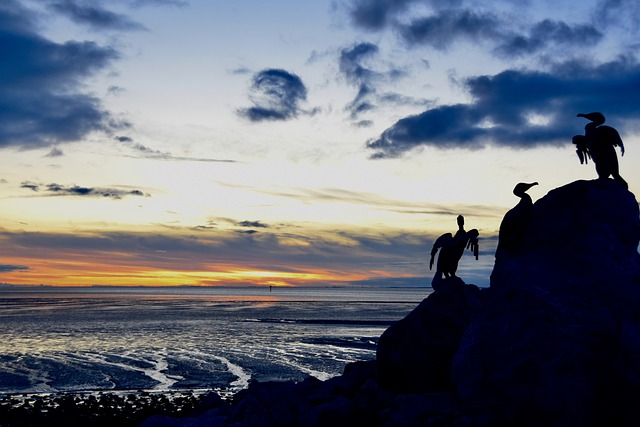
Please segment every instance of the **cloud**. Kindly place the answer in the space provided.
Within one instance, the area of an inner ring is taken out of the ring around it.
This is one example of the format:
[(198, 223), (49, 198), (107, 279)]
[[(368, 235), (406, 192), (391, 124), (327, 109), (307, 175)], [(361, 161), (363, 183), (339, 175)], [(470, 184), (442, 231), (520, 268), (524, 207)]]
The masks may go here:
[(494, 39), (500, 36), (499, 29), (502, 25), (499, 19), (492, 13), (482, 12), (461, 9), (459, 10), (445, 10), (433, 15), (416, 19), (409, 24), (399, 24), (398, 28), (401, 36), (409, 45), (427, 45), (440, 50), (445, 50), (454, 42), (461, 39), (477, 42), (488, 39)]
[(67, 17), (76, 23), (86, 25), (92, 29), (98, 31), (112, 30), (121, 31), (126, 31), (147, 30), (144, 26), (132, 20), (128, 17), (124, 15), (115, 13), (102, 8), (94, 2), (88, 3), (83, 1), (70, 0), (55, 1), (49, 4), (49, 9)]
[(45, 157), (59, 157), (64, 156), (64, 152), (59, 148), (57, 147), (53, 147), (51, 150)]
[(210, 162), (214, 163), (218, 162), (227, 163), (234, 163), (237, 161), (230, 159), (223, 159), (205, 158), (181, 156), (175, 156), (170, 153), (157, 150), (136, 142), (130, 136), (115, 136), (115, 140), (126, 145), (137, 153), (140, 157), (148, 159), (171, 161), (182, 161), (205, 162)]
[(379, 30), (387, 26), (395, 17), (399, 13), (407, 9), (411, 4), (416, 2), (416, 0), (358, 0), (353, 2), (350, 12), (350, 16), (354, 24), (358, 27), (368, 30)]
[(31, 269), (27, 266), (23, 265), (2, 264), (1, 264), (0, 265), (0, 273), (10, 272), (19, 271), (28, 271)]
[(637, 18), (640, 14), (640, 4), (634, 0), (600, 0), (597, 4), (593, 12), (593, 21), (595, 25), (603, 29), (619, 28), (633, 37), (640, 28), (640, 23)]
[(130, 190), (119, 188), (105, 188), (85, 187), (74, 185), (70, 186), (66, 186), (54, 183), (46, 184), (35, 183), (26, 181), (26, 182), (21, 183), (21, 188), (29, 189), (35, 192), (45, 192), (51, 196), (69, 196), (92, 197), (99, 197), (115, 199), (121, 199), (126, 196), (133, 196), (150, 197), (150, 195), (137, 189)]
[(115, 49), (98, 45), (92, 42), (69, 41), (61, 43), (50, 40), (38, 33), (39, 25), (34, 19), (35, 14), (15, 0), (5, 0), (0, 7), (0, 44), (4, 47), (0, 53), (0, 61), (3, 65), (0, 72), (0, 147), (17, 146), (24, 148), (34, 148), (54, 145), (61, 142), (77, 141), (94, 131), (109, 131), (126, 125), (115, 120), (96, 97), (83, 92), (85, 79), (105, 69), (120, 56)]
[(376, 151), (373, 158), (396, 157), (419, 146), (430, 146), (440, 148), (456, 148), (479, 149), (488, 144), (513, 148), (532, 148), (545, 145), (564, 144), (571, 135), (567, 135), (567, 124), (572, 125), (576, 114), (583, 111), (601, 111), (608, 117), (614, 119), (620, 130), (624, 131), (627, 122), (640, 117), (640, 106), (633, 91), (629, 91), (629, 87), (640, 87), (640, 65), (634, 58), (621, 57), (613, 61), (600, 64), (594, 64), (582, 61), (569, 61), (557, 64), (547, 71), (507, 70), (492, 76), (478, 76), (467, 79), (463, 85), (473, 99), (473, 103), (444, 105), (428, 109), (419, 114), (403, 118), (387, 129), (378, 137), (367, 141), (367, 147)]
[[(317, 203), (332, 203), (366, 205), (382, 210), (398, 213), (428, 215), (442, 215), (455, 217), (459, 215), (495, 218), (501, 218), (505, 210), (501, 207), (470, 205), (442, 205), (426, 202), (420, 202), (389, 198), (374, 193), (336, 188), (311, 189), (307, 188), (266, 189), (248, 186), (243, 186), (217, 181), (219, 185), (232, 188), (239, 188), (245, 191), (253, 191), (257, 193), (296, 200), (306, 204)], [(218, 218), (219, 220), (233, 224), (237, 224), (234, 220), (227, 218)]]
[[(512, 15), (504, 12), (503, 5), (491, 4), (488, 8), (476, 7), (472, 9), (464, 6), (462, 1), (450, 2), (434, 0), (427, 1), (407, 0), (396, 1), (378, 0), (354, 0), (349, 11), (353, 26), (371, 31), (380, 31), (390, 28), (410, 47), (425, 46), (444, 52), (457, 42), (465, 41), (475, 45), (487, 44), (493, 47), (493, 53), (499, 57), (511, 58), (543, 52), (547, 49), (559, 49), (579, 46), (583, 49), (597, 45), (604, 37), (603, 31), (615, 27), (626, 20), (622, 16), (629, 15), (628, 11), (640, 11), (640, 7), (627, 0), (604, 0), (596, 7), (592, 22), (570, 24), (566, 22), (548, 19), (536, 22), (527, 22), (523, 13), (520, 20), (514, 20)], [(421, 4), (421, 8), (415, 8), (415, 4)], [(634, 28), (637, 32), (638, 26), (637, 22)]]
[(387, 80), (393, 81), (405, 76), (405, 71), (395, 68), (385, 71), (377, 71), (366, 64), (379, 55), (379, 47), (373, 43), (361, 42), (340, 50), (338, 60), (340, 73), (348, 83), (357, 88), (357, 93), (354, 99), (345, 108), (350, 114), (350, 118), (355, 121), (355, 125), (359, 127), (371, 126), (372, 122), (365, 120), (359, 120), (360, 115), (376, 109), (379, 103), (392, 103), (405, 105), (409, 98), (398, 94), (390, 93), (379, 95), (376, 86), (379, 82)]
[(132, 2), (132, 7), (155, 6), (167, 6), (184, 7), (188, 5), (188, 1), (184, 0), (136, 0)]
[(304, 111), (299, 104), (307, 99), (307, 89), (301, 79), (296, 75), (281, 69), (265, 69), (253, 75), (250, 98), (253, 104), (251, 108), (240, 109), (237, 113), (253, 122), (268, 121), (282, 121), (294, 118)]
[(266, 224), (260, 221), (251, 221), (246, 220), (238, 222), (238, 225), (242, 227), (261, 228), (268, 228), (270, 227)]
[[(357, 273), (361, 277), (371, 276), (371, 270), (382, 271), (387, 265), (422, 259), (435, 236), (423, 232), (418, 236), (405, 233), (375, 230), (349, 230), (333, 229), (309, 231), (302, 228), (289, 227), (296, 232), (283, 230), (275, 232), (266, 231), (259, 233), (254, 230), (210, 230), (206, 233), (176, 228), (167, 233), (106, 232), (102, 231), (66, 233), (20, 232), (0, 230), (1, 256), (7, 256), (9, 247), (12, 256), (22, 260), (48, 259), (48, 265), (56, 264), (50, 260), (64, 259), (68, 264), (78, 259), (85, 263), (88, 258), (95, 264), (103, 263), (108, 270), (119, 269), (123, 266), (137, 266), (147, 274), (154, 269), (178, 271), (228, 271), (232, 265), (234, 270), (248, 270), (330, 272), (335, 276), (344, 276), (346, 281), (351, 274)], [(411, 274), (412, 270), (402, 269), (401, 274)], [(92, 275), (96, 270), (96, 265), (91, 265)], [(423, 264), (416, 269), (423, 274)]]
[(537, 23), (532, 27), (528, 36), (520, 35), (516, 35), (500, 44), (495, 50), (498, 55), (508, 57), (515, 57), (532, 54), (541, 51), (549, 45), (562, 46), (560, 45), (589, 47), (597, 44), (603, 39), (603, 33), (590, 24), (580, 24), (571, 26), (564, 22), (546, 19)]
[(373, 99), (376, 91), (373, 85), (373, 82), (379, 74), (363, 65), (363, 61), (376, 55), (379, 51), (378, 46), (371, 43), (359, 43), (349, 48), (341, 49), (339, 57), (339, 70), (349, 83), (357, 87), (358, 92), (354, 100), (349, 103), (346, 108), (351, 114), (351, 119), (356, 119), (360, 114), (375, 109)]

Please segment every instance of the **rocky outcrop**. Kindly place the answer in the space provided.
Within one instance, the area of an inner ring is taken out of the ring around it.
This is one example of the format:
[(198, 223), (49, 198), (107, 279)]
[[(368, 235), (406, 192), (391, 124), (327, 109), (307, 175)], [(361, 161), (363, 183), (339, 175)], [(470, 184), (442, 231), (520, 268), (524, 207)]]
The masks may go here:
[(483, 416), (498, 424), (523, 426), (552, 425), (563, 426), (640, 425), (640, 258), (638, 251), (640, 224), (638, 204), (633, 195), (613, 180), (578, 181), (552, 191), (534, 204), (531, 221), (526, 231), (524, 244), (517, 252), (504, 254), (496, 260), (482, 314), (466, 331), (454, 359), (452, 373), (457, 392), (467, 407), (480, 408)]
[(453, 358), (458, 350), (461, 338), (468, 327), (481, 310), (480, 290), (475, 285), (466, 285), (460, 278), (452, 277), (439, 280), (440, 285), (436, 291), (403, 319), (388, 328), (379, 339), (377, 350), (378, 379), (383, 386), (398, 392), (411, 393), (453, 391), (454, 387), (451, 376), (451, 366)]
[(180, 422), (164, 417), (149, 421), (145, 426), (166, 425), (301, 426), (446, 426), (459, 427), (520, 426), (640, 426), (640, 254), (640, 215), (636, 198), (614, 180), (578, 181), (552, 191), (534, 204), (518, 250), (502, 250), (494, 268), (489, 289), (479, 289), (454, 278), (444, 280), (414, 311), (386, 331), (380, 339), (376, 361), (348, 365), (343, 375), (323, 382), (311, 378), (299, 383), (256, 383), (238, 395), (232, 404)]

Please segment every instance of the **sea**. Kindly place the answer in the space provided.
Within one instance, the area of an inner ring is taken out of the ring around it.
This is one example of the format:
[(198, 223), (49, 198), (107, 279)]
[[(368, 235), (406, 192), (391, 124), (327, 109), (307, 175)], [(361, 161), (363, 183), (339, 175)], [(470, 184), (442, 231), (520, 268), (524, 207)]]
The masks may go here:
[(347, 363), (374, 359), (378, 339), (387, 327), (407, 314), (431, 292), (431, 288), (337, 288), (275, 287), (271, 288), (183, 287), (114, 288), (108, 287), (64, 288), (38, 287), (34, 288), (0, 287), (0, 396), (15, 394), (152, 391), (165, 392), (180, 391), (203, 392), (214, 391), (227, 397), (244, 388), (252, 381), (298, 381), (310, 376), (323, 380), (341, 374)]

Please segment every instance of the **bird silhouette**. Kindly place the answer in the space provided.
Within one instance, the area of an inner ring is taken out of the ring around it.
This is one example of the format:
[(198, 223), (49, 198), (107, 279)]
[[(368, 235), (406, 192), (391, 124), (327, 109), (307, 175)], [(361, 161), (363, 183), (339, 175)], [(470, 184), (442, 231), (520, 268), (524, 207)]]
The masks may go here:
[(496, 253), (496, 257), (500, 256), (503, 251), (512, 251), (516, 250), (522, 246), (527, 225), (530, 221), (533, 205), (532, 197), (526, 193), (530, 188), (539, 184), (536, 182), (531, 183), (519, 183), (514, 187), (513, 194), (520, 198), (518, 204), (506, 213), (501, 223), (499, 231), (499, 239)]

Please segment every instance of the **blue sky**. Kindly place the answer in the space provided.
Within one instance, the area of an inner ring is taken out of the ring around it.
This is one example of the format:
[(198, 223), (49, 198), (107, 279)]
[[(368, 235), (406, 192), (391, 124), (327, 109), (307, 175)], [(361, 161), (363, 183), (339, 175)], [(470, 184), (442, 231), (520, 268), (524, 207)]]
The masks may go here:
[(1, 282), (33, 284), (263, 284), (428, 283), (428, 250), (438, 234), (456, 229), (455, 216), (465, 214), (468, 228), (480, 229), (481, 259), (463, 258), (460, 273), (468, 282), (487, 285), (501, 216), (518, 201), (510, 192), (517, 182), (540, 181), (530, 192), (535, 200), (554, 188), (577, 179), (595, 179), (593, 165), (580, 165), (570, 139), (587, 124), (575, 114), (600, 110), (621, 134), (627, 149), (620, 170), (633, 192), (640, 182), (637, 153), (640, 71), (637, 55), (640, 6), (635, 1), (354, 1), (292, 2), (161, 0), (84, 1), (80, 0), (6, 0), (0, 7), (1, 80), (0, 103), (0, 147), (2, 151)]

